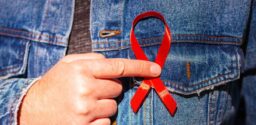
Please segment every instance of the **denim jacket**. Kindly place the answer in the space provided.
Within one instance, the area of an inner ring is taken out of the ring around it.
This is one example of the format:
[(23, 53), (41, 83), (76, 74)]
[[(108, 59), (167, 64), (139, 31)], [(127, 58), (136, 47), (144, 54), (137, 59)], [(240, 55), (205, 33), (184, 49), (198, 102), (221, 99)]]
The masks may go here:
[(35, 0), (37, 1), (29, 0), (0, 0), (0, 107), (0, 125), (13, 125), (17, 124), (17, 115), (21, 101), (29, 88), (33, 84), (33, 80), (43, 74), (57, 62), (60, 58), (64, 56), (66, 51), (68, 38), (71, 30), (73, 16), (74, 4), (74, 0)]
[[(93, 0), (91, 4), (91, 31), (92, 47), (93, 51), (102, 53), (109, 58), (126, 58), (135, 59), (134, 54), (130, 46), (129, 35), (133, 19), (142, 12), (154, 10), (163, 14), (172, 32), (172, 46), (164, 67), (162, 71), (161, 78), (172, 94), (176, 101), (178, 106), (176, 113), (172, 118), (161, 102), (155, 91), (151, 91), (137, 114), (132, 111), (130, 107), (130, 102), (137, 88), (141, 81), (137, 79), (124, 79), (124, 93), (119, 104), (116, 124), (125, 125), (155, 124), (158, 125), (202, 125), (231, 124), (234, 119), (234, 115), (237, 110), (239, 102), (241, 81), (246, 81), (242, 84), (249, 86), (250, 94), (245, 88), (243, 92), (250, 96), (246, 96), (247, 113), (251, 114), (252, 119), (247, 119), (248, 124), (254, 124), (256, 117), (252, 116), (256, 112), (252, 97), (256, 95), (256, 85), (252, 82), (256, 82), (255, 70), (256, 66), (256, 34), (255, 30), (256, 20), (256, 2), (249, 0), (216, 0), (212, 1), (198, 0), (192, 0), (188, 1), (182, 0), (149, 0), (145, 1), (127, 0), (116, 1), (112, 0)], [(157, 54), (164, 30), (163, 24), (159, 19), (150, 18), (139, 22), (135, 28), (135, 34), (148, 58), (153, 61)], [(99, 33), (106, 30), (114, 32), (116, 30), (122, 33), (109, 37)], [(242, 74), (249, 70), (251, 74)]]
[[(255, 28), (256, 22), (256, 2), (251, 0), (217, 0), (213, 1), (197, 0), (186, 1), (182, 0), (177, 1), (173, 0), (149, 0), (145, 1), (125, 0), (91, 0), (90, 27), (93, 51), (101, 53), (110, 58), (126, 58), (135, 59), (134, 55), (130, 47), (129, 34), (132, 22), (136, 15), (143, 12), (151, 10), (157, 11), (163, 14), (172, 32), (173, 41), (171, 50), (165, 63), (161, 78), (177, 102), (178, 108), (176, 113), (172, 118), (155, 93), (152, 89), (138, 113), (133, 113), (130, 107), (130, 101), (141, 81), (140, 79), (134, 78), (123, 78), (124, 93), (119, 99), (118, 112), (116, 119), (117, 124), (124, 125), (148, 124), (163, 125), (185, 125), (189, 124), (212, 125), (226, 123), (231, 124), (238, 106), (240, 94), (239, 86), (243, 81), (243, 88), (242, 92), (245, 97), (246, 106), (253, 106), (254, 102), (251, 96), (256, 94), (256, 85), (252, 84), (256, 81), (256, 74), (253, 72), (256, 67), (256, 32)], [(22, 99), (31, 85), (33, 80), (43, 74), (56, 63), (59, 59), (65, 55), (73, 17), (74, 4), (74, 0), (40, 0), (36, 1), (26, 0), (13, 0), (12, 2), (5, 0), (0, 0), (0, 91), (0, 124), (17, 124), (17, 113)], [(136, 35), (147, 56), (150, 60), (154, 60), (163, 34), (163, 26), (162, 22), (154, 18), (150, 18), (139, 22), (135, 29)], [(255, 107), (249, 107), (247, 113), (254, 115)], [(100, 34), (106, 30), (111, 34)], [(252, 125), (254, 119), (248, 119)], [(120, 34), (111, 33), (118, 31)]]

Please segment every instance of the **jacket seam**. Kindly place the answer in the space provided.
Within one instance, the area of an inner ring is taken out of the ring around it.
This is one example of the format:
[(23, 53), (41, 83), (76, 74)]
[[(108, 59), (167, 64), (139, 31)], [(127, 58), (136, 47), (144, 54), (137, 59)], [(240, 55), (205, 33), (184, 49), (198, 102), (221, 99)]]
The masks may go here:
[[(234, 72), (226, 72), (228, 73), (220, 74), (218, 75), (204, 80), (202, 81), (196, 82), (196, 84), (193, 84), (189, 86), (192, 87), (200, 85), (203, 83), (206, 83), (210, 81), (214, 81), (213, 80), (218, 78), (221, 77), (232, 74)], [(168, 80), (162, 80), (168, 82), (171, 84), (174, 84), (174, 86), (178, 86), (182, 87), (182, 89), (186, 87), (181, 86), (176, 82), (171, 82)]]
[[(44, 34), (35, 32), (27, 31), (15, 29), (3, 27), (0, 27), (0, 29), (4, 30), (5, 31), (0, 31), (0, 35), (6, 36), (19, 38), (35, 41), (39, 42), (52, 44), (56, 45), (67, 46), (67, 43), (63, 42), (65, 41), (65, 38), (62, 36), (53, 36), (48, 34)], [(56, 41), (54, 40), (46, 40), (43, 38), (56, 39)], [(34, 36), (38, 36), (38, 38), (32, 37)], [(8, 32), (3, 32), (6, 31)], [(26, 35), (21, 35), (24, 34)]]
[[(130, 45), (129, 40), (110, 41), (109, 41), (106, 40), (102, 41), (93, 41), (92, 43), (92, 47), (93, 51), (107, 51), (116, 50), (129, 49), (130, 47)], [(241, 40), (238, 40), (241, 42), (234, 41), (236, 40), (230, 41), (224, 41), (220, 39), (220, 40), (198, 39), (192, 40), (193, 39), (188, 39), (186, 40), (172, 40), (172, 43), (193, 43), (210, 44), (219, 45), (217, 44), (230, 45), (242, 45)], [(158, 40), (162, 38), (163, 37), (152, 37), (150, 38), (138, 39), (142, 41), (141, 43), (141, 47), (143, 47), (155, 45), (161, 44), (161, 42), (155, 42), (147, 43), (143, 43), (143, 41), (150, 40)], [(121, 46), (120, 47), (121, 43), (128, 43), (125, 45)], [(106, 45), (107, 44), (114, 44), (114, 46), (110, 45)], [(105, 45), (105, 46), (103, 47), (98, 47), (102, 45)], [(229, 37), (232, 38), (236, 38), (234, 37)], [(105, 47), (106, 46), (108, 46), (109, 47)]]
[[(110, 47), (100, 48), (94, 47), (91, 49), (95, 52), (105, 51), (109, 51), (120, 50), (129, 49), (131, 48), (130, 45), (128, 46), (114, 47)], [(211, 44), (216, 45), (218, 44), (222, 44), (220, 43), (214, 43), (202, 42), (204, 41), (200, 42), (185, 41), (182, 41), (178, 42), (172, 42), (175, 43), (193, 43), (198, 44), (196, 43)], [(150, 46), (159, 45), (162, 43), (160, 42), (154, 42), (156, 43), (144, 44), (140, 46), (142, 47), (146, 47)], [(229, 43), (231, 44), (224, 44), (227, 45), (241, 45), (239, 44), (235, 44)]]
[[(207, 85), (202, 86), (204, 87), (198, 87), (197, 89), (193, 89), (192, 87), (192, 91), (186, 90), (187, 88), (191, 88), (190, 87), (186, 87), (186, 88), (185, 90), (185, 87), (179, 88), (179, 90), (174, 89), (177, 87), (172, 87), (174, 86), (169, 84), (171, 86), (167, 87), (169, 91), (174, 92), (172, 93), (177, 93), (185, 95), (188, 95), (198, 93), (198, 94), (203, 91), (212, 89), (216, 86), (219, 86), (225, 84), (230, 81), (237, 79), (235, 78), (227, 78), (227, 79), (221, 81), (215, 82), (214, 82), (211, 84), (210, 84), (206, 82)], [(225, 76), (229, 77), (228, 76), (230, 75), (228, 74), (222, 76), (226, 77)], [(214, 78), (217, 79), (221, 77), (219, 77)], [(213, 81), (214, 79), (210, 80), (208, 81)], [(164, 81), (166, 82), (168, 83), (168, 81)], [(178, 84), (177, 86), (179, 86)]]
[[(219, 39), (217, 38), (221, 39), (226, 38), (236, 39), (240, 40), (236, 42), (241, 42), (242, 38), (242, 37), (235, 36), (219, 35), (215, 35), (199, 34), (173, 34), (172, 36), (173, 38), (178, 40), (180, 39), (184, 39), (185, 36), (185, 38), (188, 37), (197, 37), (197, 39), (207, 39), (205, 40), (212, 39)], [(153, 36), (155, 37), (140, 38), (138, 39), (146, 39), (144, 40), (155, 38), (162, 38), (162, 36)], [(128, 40), (118, 40), (121, 41), (130, 41)], [(94, 38), (94, 41), (98, 41), (100, 40), (95, 40)], [(104, 42), (105, 37), (103, 40)]]
[(42, 36), (50, 38), (55, 38), (55, 37), (59, 39), (63, 39), (65, 37), (61, 36), (53, 36), (46, 34), (42, 34), (34, 32), (22, 30), (21, 29), (17, 29), (5, 27), (0, 27), (0, 29), (1, 29), (13, 32), (21, 33), (34, 34), (39, 35), (40, 34)]
[[(177, 43), (179, 42), (192, 41), (196, 43), (198, 43), (194, 41), (205, 42), (206, 42), (214, 44), (228, 44), (239, 45), (242, 43), (239, 43), (243, 40), (236, 41), (232, 40), (234, 41), (229, 41), (217, 40), (201, 39), (184, 39), (180, 40), (176, 39), (173, 39), (172, 42), (177, 42)], [(95, 42), (95, 39), (92, 43), (92, 45), (97, 44), (95, 45), (102, 44), (116, 43), (115, 44), (123, 43), (127, 42), (127, 43), (131, 40), (120, 40), (116, 41), (102, 40), (96, 40)], [(162, 39), (161, 38), (163, 37), (150, 37), (152, 38), (147, 38), (139, 39), (137, 40), (142, 40), (142, 42), (146, 40)], [(143, 46), (143, 43), (142, 44)]]
[[(2, 69), (0, 69), (0, 73), (3, 72), (7, 71), (8, 70), (14, 69), (19, 67), (19, 65), (17, 64), (13, 64), (15, 65), (11, 65), (6, 67)], [(13, 72), (14, 72), (14, 71), (13, 70)], [(15, 72), (16, 72), (16, 71), (15, 70)], [(11, 71), (11, 73), (12, 73), (12, 72)]]

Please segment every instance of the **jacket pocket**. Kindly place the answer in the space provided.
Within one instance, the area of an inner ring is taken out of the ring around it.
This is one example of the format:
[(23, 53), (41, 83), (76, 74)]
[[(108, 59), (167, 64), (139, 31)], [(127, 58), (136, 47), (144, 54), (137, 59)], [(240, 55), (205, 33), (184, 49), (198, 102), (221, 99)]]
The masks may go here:
[(224, 85), (239, 78), (240, 76), (242, 52), (238, 46), (230, 45), (220, 45), (198, 44), (193, 44), (183, 43), (181, 44), (174, 44), (167, 60), (161, 76), (163, 80), (168, 87), (170, 91), (186, 95), (197, 93), (207, 90), (213, 89), (217, 86)]
[(29, 41), (27, 40), (10, 37), (0, 36), (0, 75), (0, 79), (4, 79), (21, 75), (24, 75), (26, 70), (27, 61), (29, 46)]
[[(161, 77), (167, 87), (171, 92), (178, 93), (183, 95), (187, 95), (199, 93), (207, 90), (214, 89), (216, 86), (225, 85), (232, 81), (236, 80), (240, 78), (241, 66), (242, 66), (241, 61), (243, 59), (242, 52), (239, 46), (235, 45), (215, 44), (189, 43), (173, 43), (171, 49), (165, 63), (164, 69), (163, 67)], [(115, 51), (116, 50), (110, 51), (106, 50), (100, 52), (109, 58), (126, 58), (135, 59), (134, 52), (129, 48), (121, 50)], [(154, 61), (158, 51), (159, 44), (151, 44), (152, 42), (147, 42), (143, 41), (141, 45), (143, 49), (149, 60)], [(135, 84), (140, 84), (140, 82), (135, 80)]]

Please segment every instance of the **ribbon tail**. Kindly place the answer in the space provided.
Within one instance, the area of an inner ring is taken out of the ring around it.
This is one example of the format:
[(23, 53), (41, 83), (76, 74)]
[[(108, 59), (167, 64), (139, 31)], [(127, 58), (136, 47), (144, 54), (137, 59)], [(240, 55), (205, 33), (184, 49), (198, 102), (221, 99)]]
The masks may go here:
[(168, 90), (165, 86), (163, 82), (158, 78), (156, 80), (155, 78), (152, 82), (153, 85), (155, 90), (163, 103), (168, 110), (171, 115), (174, 116), (175, 113), (177, 108), (177, 104), (173, 97), (171, 95)]
[(176, 102), (170, 94), (165, 95), (167, 96), (161, 97), (160, 98), (162, 102), (163, 102), (165, 106), (168, 110), (172, 117), (173, 115), (174, 117), (175, 111), (176, 113), (177, 106)]
[(140, 107), (144, 101), (149, 92), (149, 91), (151, 88), (149, 84), (147, 83), (149, 82), (143, 81), (137, 90), (135, 94), (131, 100), (131, 107), (133, 111), (134, 112), (136, 113), (136, 111), (137, 113)]

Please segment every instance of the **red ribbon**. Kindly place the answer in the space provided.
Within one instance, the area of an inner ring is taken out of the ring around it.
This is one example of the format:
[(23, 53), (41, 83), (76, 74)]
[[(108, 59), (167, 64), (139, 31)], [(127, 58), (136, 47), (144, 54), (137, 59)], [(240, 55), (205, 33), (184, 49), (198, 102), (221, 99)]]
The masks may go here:
[[(133, 22), (130, 34), (131, 47), (137, 59), (143, 60), (147, 60), (148, 62), (148, 59), (143, 50), (140, 46), (139, 43), (136, 38), (134, 31), (134, 29), (136, 25), (140, 20), (151, 17), (157, 18), (161, 20), (164, 23), (165, 27), (165, 32), (163, 36), (162, 42), (160, 46), (159, 51), (156, 57), (155, 62), (161, 66), (162, 69), (164, 66), (165, 61), (168, 55), (171, 45), (171, 39), (172, 41), (171, 33), (167, 24), (164, 18), (160, 13), (154, 11), (150, 11), (141, 14), (136, 17)], [(145, 99), (151, 88), (151, 87), (154, 88), (161, 100), (172, 116), (173, 116), (176, 110), (177, 106), (176, 102), (170, 94), (160, 77), (156, 77), (158, 78), (144, 78), (144, 79), (139, 87), (136, 92), (131, 101), (131, 106), (134, 112), (137, 112), (141, 105)]]

